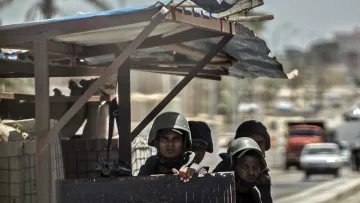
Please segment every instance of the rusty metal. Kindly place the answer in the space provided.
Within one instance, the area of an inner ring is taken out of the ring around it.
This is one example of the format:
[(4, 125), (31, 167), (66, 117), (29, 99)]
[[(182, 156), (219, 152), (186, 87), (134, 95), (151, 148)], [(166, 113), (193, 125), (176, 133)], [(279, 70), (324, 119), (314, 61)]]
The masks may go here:
[(163, 202), (172, 203), (199, 202), (236, 203), (234, 173), (217, 173), (211, 174), (199, 175), (199, 177), (194, 176), (188, 183), (184, 183), (177, 175), (164, 175), (152, 176), (132, 177), (99, 179), (77, 180), (67, 180), (57, 181), (56, 184), (58, 194), (58, 203), (98, 203), (103, 202), (110, 203), (143, 202), (154, 203)]
[(155, 118), (176, 95), (195, 77), (198, 73), (225, 45), (231, 40), (233, 36), (231, 36), (225, 35), (220, 41), (204, 58), (190, 71), (188, 75), (185, 76), (183, 80), (179, 82), (171, 92), (157, 105), (131, 133), (132, 139), (133, 139)]

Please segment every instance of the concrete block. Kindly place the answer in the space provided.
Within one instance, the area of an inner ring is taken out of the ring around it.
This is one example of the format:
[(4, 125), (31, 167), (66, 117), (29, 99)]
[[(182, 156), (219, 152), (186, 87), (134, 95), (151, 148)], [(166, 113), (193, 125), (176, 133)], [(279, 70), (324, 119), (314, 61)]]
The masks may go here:
[(0, 182), (5, 183), (9, 182), (9, 178), (10, 172), (9, 170), (1, 170), (0, 168)]
[[(0, 169), (9, 169), (9, 157), (4, 157), (6, 158), (2, 157), (4, 158), (0, 158)], [(0, 146), (1, 148), (1, 144)]]
[(22, 174), (20, 170), (10, 170), (10, 182), (13, 183), (18, 183), (18, 185), (21, 181), (21, 178)]
[(24, 154), (29, 155), (35, 155), (36, 153), (36, 141), (27, 141), (24, 145)]
[(88, 160), (93, 161), (97, 161), (98, 160), (97, 155), (97, 153), (95, 152), (87, 152), (87, 156), (88, 154), (87, 158)]
[(31, 194), (36, 194), (36, 181), (31, 181), (30, 184), (31, 192), (30, 190)]
[[(31, 195), (25, 195), (24, 198), (24, 203), (32, 203), (31, 200)], [(35, 202), (34, 201), (34, 203), (35, 203)]]
[(21, 185), (16, 183), (13, 184), (12, 182), (10, 185), (10, 196), (13, 197), (20, 197), (21, 195)]
[(0, 143), (0, 157), (6, 157), (21, 156), (22, 152), (22, 150), (23, 142), (8, 142), (4, 143)]
[(31, 195), (31, 203), (36, 203), (37, 199), (36, 200), (36, 195), (34, 194), (35, 195)]
[(31, 181), (35, 181), (36, 179), (36, 173), (35, 168), (30, 168), (30, 179)]
[(27, 196), (31, 194), (31, 185), (30, 181), (27, 181), (23, 183), (24, 187), (24, 194)]
[(35, 155), (30, 155), (30, 167), (35, 167)]
[(10, 194), (9, 190), (10, 192), (9, 184), (7, 183), (0, 183), (0, 196), (9, 196)]
[(11, 203), (10, 198), (11, 197), (1, 197), (0, 195), (0, 202), (3, 203)]
[(21, 169), (21, 157), (10, 157), (10, 169)]
[(30, 169), (28, 168), (26, 168), (23, 173), (23, 181), (30, 181), (31, 180)]
[(22, 203), (21, 200), (21, 198), (19, 197), (11, 197), (10, 199), (11, 203)]
[(22, 157), (23, 167), (25, 168), (29, 168), (30, 166), (30, 156), (29, 155), (25, 155), (25, 153)]

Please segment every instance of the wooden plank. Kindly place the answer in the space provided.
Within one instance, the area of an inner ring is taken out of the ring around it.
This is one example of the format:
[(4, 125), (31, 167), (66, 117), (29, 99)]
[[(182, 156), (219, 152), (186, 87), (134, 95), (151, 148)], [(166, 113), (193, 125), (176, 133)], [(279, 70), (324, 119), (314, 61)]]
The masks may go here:
[[(33, 101), (37, 101), (36, 99), (36, 95), (21, 94), (11, 93), (0, 93), (0, 99), (16, 100)], [(81, 97), (79, 96), (51, 96), (50, 98), (49, 96), (49, 101), (53, 103), (71, 102), (75, 102)], [(110, 101), (115, 97), (114, 95), (110, 96), (106, 96), (93, 96), (89, 98), (88, 102), (93, 102)]]
[[(169, 49), (179, 53), (194, 57), (203, 58), (206, 54), (206, 53), (200, 50), (180, 44), (173, 44), (165, 46)], [(213, 62), (222, 62), (229, 61), (229, 58), (221, 56), (214, 56), (214, 58), (210, 61)]]
[(166, 19), (172, 21), (185, 23), (193, 26), (198, 28), (214, 32), (219, 32), (223, 34), (226, 34), (231, 35), (235, 34), (235, 23), (234, 23), (227, 21), (214, 18), (210, 18), (206, 16), (200, 15), (193, 12), (189, 12), (191, 15), (185, 13), (186, 11), (181, 12), (178, 10), (174, 10), (176, 11), (172, 11), (172, 14), (166, 16)]
[[(147, 48), (172, 44), (180, 43), (190, 41), (203, 39), (215, 37), (219, 37), (224, 35), (224, 33), (216, 32), (212, 32), (208, 30), (196, 28), (194, 28), (170, 36), (164, 37), (161, 35), (150, 37), (145, 40), (139, 47), (139, 49)], [(113, 54), (117, 51), (117, 47), (113, 45), (98, 45), (94, 46), (90, 46), (83, 49), (77, 56), (97, 56), (107, 54)], [(128, 41), (124, 43), (129, 43)]]
[(237, 15), (234, 15), (230, 16), (228, 20), (232, 22), (247, 22), (260, 21), (273, 20), (274, 18), (274, 16), (273, 15), (269, 15), (253, 16), (249, 16)]
[(35, 117), (36, 121), (35, 123), (35, 127), (37, 139), (36, 152), (36, 177), (37, 199), (38, 203), (51, 203), (51, 183), (50, 185), (51, 178), (50, 145), (45, 146), (41, 146), (39, 141), (43, 139), (49, 129), (50, 125), (50, 113), (49, 90), (49, 79), (48, 62), (47, 45), (47, 41), (44, 37), (43, 39), (36, 40), (32, 43), (34, 43), (35, 74)]
[(64, 115), (52, 128), (49, 133), (49, 137), (50, 141), (55, 139), (55, 138), (60, 131), (66, 124), (79, 110), (104, 83), (115, 73), (136, 50), (140, 45), (157, 26), (163, 21), (168, 10), (164, 8), (155, 15), (149, 25), (144, 28), (141, 32), (136, 38), (115, 60), (96, 81), (89, 87), (79, 99)]
[(125, 161), (131, 169), (132, 162), (131, 159), (131, 142), (132, 140), (130, 136), (131, 132), (131, 90), (130, 71), (131, 63), (127, 63), (118, 70), (117, 83), (118, 81), (118, 111), (119, 109), (118, 116), (119, 123), (116, 125), (120, 128), (118, 129), (119, 137), (118, 142), (119, 148), (119, 159)]
[(231, 36), (225, 35), (220, 41), (214, 48), (210, 50), (210, 51), (189, 73), (189, 74), (184, 77), (182, 81), (180, 81), (170, 93), (157, 105), (131, 133), (132, 139), (133, 139), (152, 121), (170, 102), (193, 78), (197, 75), (199, 71), (203, 69), (203, 68), (221, 49), (231, 40), (233, 36)]
[(234, 203), (236, 198), (234, 173), (220, 173), (200, 175), (196, 175), (191, 179), (189, 183), (185, 183), (176, 175), (163, 175), (136, 177), (109, 178), (105, 179), (79, 180), (66, 180), (57, 182), (57, 190), (59, 194), (57, 199), (59, 203), (95, 203), (104, 202), (108, 203), (127, 202), (161, 202), (176, 203), (195, 202)]

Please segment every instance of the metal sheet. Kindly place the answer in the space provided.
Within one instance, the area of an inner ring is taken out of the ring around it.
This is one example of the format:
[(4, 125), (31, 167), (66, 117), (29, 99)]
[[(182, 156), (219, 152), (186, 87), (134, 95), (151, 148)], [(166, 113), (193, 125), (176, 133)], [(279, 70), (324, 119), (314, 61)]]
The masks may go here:
[(181, 181), (177, 175), (144, 176), (140, 177), (130, 177), (114, 179), (99, 179), (77, 180), (67, 180), (57, 181), (57, 197), (58, 203), (98, 203), (102, 202), (111, 203), (140, 202), (165, 202), (170, 203), (201, 202), (232, 203), (236, 202), (235, 197), (235, 185), (233, 173), (217, 173), (215, 174), (207, 174), (192, 178), (189, 182), (185, 183)]

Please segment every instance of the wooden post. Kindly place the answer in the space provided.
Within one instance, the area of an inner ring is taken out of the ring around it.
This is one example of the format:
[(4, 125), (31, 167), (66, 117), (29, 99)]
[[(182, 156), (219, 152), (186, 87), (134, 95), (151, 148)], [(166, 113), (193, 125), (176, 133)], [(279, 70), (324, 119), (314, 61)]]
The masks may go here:
[(117, 79), (118, 85), (118, 98), (119, 114), (118, 112), (119, 121), (118, 125), (119, 129), (118, 128), (119, 137), (118, 141), (119, 147), (119, 159), (124, 161), (128, 163), (131, 168), (131, 143), (132, 139), (130, 135), (131, 133), (131, 90), (130, 83), (131, 85), (130, 76), (130, 69), (131, 63), (126, 63), (122, 68), (118, 69), (118, 75)]
[(35, 68), (34, 72), (35, 78), (35, 129), (37, 137), (36, 156), (36, 183), (37, 199), (37, 203), (51, 203), (51, 187), (50, 183), (51, 179), (51, 164), (50, 145), (47, 145), (44, 149), (40, 140), (44, 139), (44, 138), (49, 130), (50, 113), (49, 92), (49, 77), (48, 62), (47, 45), (47, 41), (44, 37), (44, 39), (33, 40), (34, 58)]

